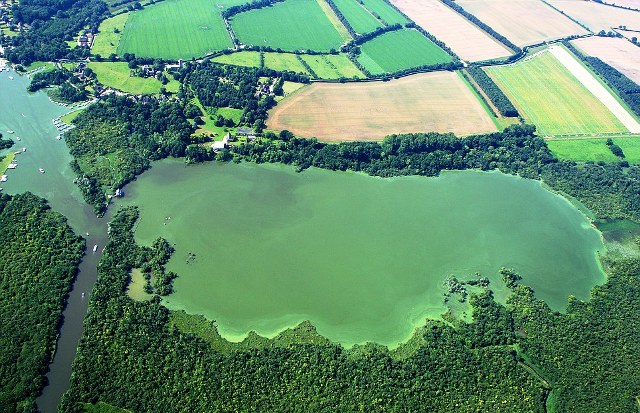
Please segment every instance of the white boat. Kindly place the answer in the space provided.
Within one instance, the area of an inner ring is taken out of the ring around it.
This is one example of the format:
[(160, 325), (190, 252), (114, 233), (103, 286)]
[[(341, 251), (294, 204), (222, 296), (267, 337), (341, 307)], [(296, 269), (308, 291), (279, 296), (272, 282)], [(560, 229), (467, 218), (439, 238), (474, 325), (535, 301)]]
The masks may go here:
[(25, 151), (26, 153), (26, 149), (28, 148), (24, 147), (22, 149), (23, 154)]
[(21, 141), (21, 138), (18, 136), (16, 136), (16, 140), (19, 141)]
[(0, 178), (0, 182), (6, 182), (7, 180), (7, 175), (1, 175)]
[(56, 139), (59, 140), (61, 139), (61, 135), (60, 134), (56, 136)]
[(12, 77), (14, 76), (12, 76), (7, 77), (11, 80), (15, 79)]
[(7, 130), (7, 133), (11, 134), (16, 133), (12, 130)]
[(39, 172), (41, 173), (45, 173), (45, 170), (43, 168), (39, 168)]
[(93, 248), (93, 250), (94, 254), (97, 250), (98, 249), (98, 245), (96, 243)]

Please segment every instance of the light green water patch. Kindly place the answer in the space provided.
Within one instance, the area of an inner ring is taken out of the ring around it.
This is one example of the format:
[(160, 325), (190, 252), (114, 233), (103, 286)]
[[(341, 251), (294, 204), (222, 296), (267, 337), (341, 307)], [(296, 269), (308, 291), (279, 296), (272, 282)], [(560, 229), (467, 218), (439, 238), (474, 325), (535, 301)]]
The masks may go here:
[[(64, 141), (55, 139), (58, 132), (54, 126), (53, 119), (69, 111), (68, 108), (52, 103), (43, 92), (31, 94), (25, 90), (31, 80), (14, 72), (0, 72), (0, 130), (6, 138), (11, 138), (15, 142), (14, 146), (0, 155), (11, 152), (26, 150), (15, 157), (18, 167), (7, 171), (7, 181), (0, 184), (4, 192), (12, 194), (28, 191), (47, 199), (51, 206), (68, 217), (70, 225), (79, 232), (93, 231), (96, 227), (92, 209), (85, 204), (79, 190), (73, 181), (75, 176), (69, 164), (72, 158)], [(13, 129), (13, 134), (6, 133)], [(38, 172), (41, 167), (45, 172)]]
[(144, 275), (140, 269), (132, 269), (130, 276), (131, 278), (130, 282), (127, 288), (126, 294), (131, 298), (137, 301), (146, 301), (152, 299), (154, 294), (150, 294), (145, 291), (146, 279), (145, 281)]
[(446, 278), (470, 279), (477, 272), (489, 278), (499, 300), (507, 295), (497, 270), (512, 266), (549, 306), (562, 311), (570, 294), (586, 300), (592, 287), (605, 280), (596, 255), (604, 250), (599, 232), (565, 199), (544, 189), (539, 182), (501, 174), (472, 171), (443, 173), (439, 178), (409, 177), (382, 179), (359, 174), (312, 169), (299, 174), (286, 165), (210, 164), (187, 167), (181, 162), (168, 160), (154, 164), (153, 168), (127, 187), (125, 203), (139, 205), (142, 213), (136, 232), (137, 241), (148, 245), (159, 236), (168, 239), (176, 250), (166, 269), (179, 273), (174, 285), (176, 291), (163, 301), (169, 308), (203, 315), (215, 321), (222, 337), (239, 342), (251, 330), (268, 337), (308, 319), (322, 335), (346, 346), (369, 341), (394, 346), (410, 337), (415, 327), (423, 325), (426, 318), (437, 318), (448, 310), (443, 301)]

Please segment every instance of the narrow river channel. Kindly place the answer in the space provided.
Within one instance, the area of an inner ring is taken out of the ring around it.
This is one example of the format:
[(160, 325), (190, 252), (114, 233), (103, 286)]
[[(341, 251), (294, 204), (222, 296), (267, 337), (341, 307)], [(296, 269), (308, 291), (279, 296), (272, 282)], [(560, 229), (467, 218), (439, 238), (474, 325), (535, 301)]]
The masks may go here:
[[(0, 73), (0, 130), (6, 138), (12, 138), (16, 143), (9, 151), (26, 150), (16, 156), (17, 169), (7, 171), (7, 181), (0, 184), (5, 193), (14, 194), (29, 191), (48, 200), (53, 209), (65, 215), (76, 233), (81, 235), (87, 240), (87, 249), (64, 311), (56, 352), (47, 377), (48, 383), (36, 403), (42, 413), (56, 412), (61, 395), (69, 388), (71, 367), (83, 329), (83, 323), (91, 291), (97, 278), (97, 264), (107, 239), (107, 225), (110, 216), (100, 219), (96, 218), (91, 207), (85, 204), (77, 187), (74, 183), (74, 175), (69, 166), (72, 158), (64, 141), (55, 138), (58, 133), (53, 123), (53, 119), (67, 112), (67, 108), (51, 103), (44, 93), (29, 94), (26, 90), (29, 80), (24, 76), (5, 71)], [(98, 245), (97, 252), (93, 252), (94, 245)]]

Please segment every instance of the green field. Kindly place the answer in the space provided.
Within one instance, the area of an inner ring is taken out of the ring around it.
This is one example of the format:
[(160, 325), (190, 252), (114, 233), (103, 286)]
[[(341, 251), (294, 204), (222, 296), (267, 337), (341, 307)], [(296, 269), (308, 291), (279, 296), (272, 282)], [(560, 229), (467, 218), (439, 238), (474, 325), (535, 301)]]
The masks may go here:
[(549, 148), (558, 159), (569, 160), (579, 162), (617, 162), (618, 158), (614, 155), (606, 144), (606, 139), (563, 139), (559, 140), (548, 140), (547, 144)]
[(525, 117), (537, 126), (539, 133), (547, 135), (570, 135), (624, 132), (628, 131), (615, 116), (592, 94), (550, 53), (542, 53), (530, 59), (508, 66), (489, 68), (487, 72)]
[(383, 0), (363, 0), (364, 5), (373, 15), (378, 17), (384, 22), (388, 25), (396, 24), (404, 24), (408, 22), (408, 21), (403, 15), (399, 13), (393, 8)]
[(334, 0), (334, 3), (350, 24), (357, 34), (361, 34), (373, 31), (379, 27), (385, 26), (365, 8), (363, 6), (358, 0)]
[(220, 12), (226, 7), (242, 3), (242, 0), (166, 0), (129, 15), (118, 49), (118, 54), (131, 53), (139, 56), (169, 59), (190, 59), (194, 57), (200, 57), (208, 53), (232, 47), (232, 42), (224, 25)]
[(343, 40), (316, 0), (287, 0), (268, 7), (256, 9), (241, 13), (231, 18), (231, 25), (239, 41), (246, 45), (265, 46), (289, 51), (302, 50), (326, 51), (339, 48)]
[(4, 175), (6, 171), (9, 164), (15, 159), (15, 155), (13, 152), (9, 152), (2, 157), (0, 155), (0, 175)]
[(625, 159), (631, 164), (636, 164), (640, 163), (640, 137), (631, 137), (629, 138), (613, 138), (613, 142), (620, 147), (623, 151), (625, 155)]
[(366, 76), (344, 55), (341, 54), (337, 55), (301, 55), (302, 58), (316, 74), (319, 78), (324, 79), (353, 78), (363, 78)]
[(229, 54), (226, 54), (212, 58), (211, 60), (215, 62), (233, 65), (251, 67), (260, 67), (260, 52), (254, 51), (242, 51), (233, 53)]
[(220, 115), (227, 119), (231, 119), (238, 124), (243, 113), (243, 110), (241, 109), (232, 108), (228, 107), (224, 107), (222, 108), (217, 108), (215, 111), (215, 116)]
[[(131, 76), (127, 62), (92, 62), (87, 66), (95, 72), (98, 81), (104, 85), (127, 93), (136, 94), (155, 94), (160, 93), (160, 90), (163, 85), (160, 81), (154, 78), (144, 78)], [(167, 91), (175, 93), (179, 90), (179, 83), (170, 76), (166, 76), (171, 80), (165, 87)]]
[[(121, 38), (126, 22), (130, 14), (124, 13), (105, 20), (99, 25), (99, 31), (94, 40), (91, 50), (92, 54), (98, 54), (104, 57), (117, 53), (117, 48)], [(116, 29), (119, 33), (115, 33)]]
[(307, 70), (299, 60), (295, 54), (287, 53), (264, 53), (264, 66), (271, 69), (281, 71), (288, 70), (300, 73), (304, 73), (309, 74)]
[(361, 53), (358, 57), (358, 61), (373, 74), (391, 73), (420, 66), (451, 62), (452, 60), (449, 55), (430, 40), (414, 29), (403, 29), (397, 31), (387, 32), (361, 45)]

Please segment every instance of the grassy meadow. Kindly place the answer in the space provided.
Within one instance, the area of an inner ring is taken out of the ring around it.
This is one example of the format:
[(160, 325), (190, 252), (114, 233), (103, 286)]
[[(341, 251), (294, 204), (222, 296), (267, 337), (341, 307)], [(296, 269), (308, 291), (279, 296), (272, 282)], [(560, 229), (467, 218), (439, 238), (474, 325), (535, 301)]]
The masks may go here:
[[(160, 90), (163, 85), (160, 81), (154, 78), (144, 78), (131, 76), (127, 62), (91, 62), (88, 67), (95, 72), (98, 81), (104, 85), (127, 93), (136, 94), (155, 94), (160, 93)], [(165, 87), (167, 91), (175, 93), (179, 90), (179, 83), (170, 76), (166, 76), (171, 80)]]
[(239, 41), (246, 45), (265, 46), (289, 51), (302, 50), (328, 51), (332, 49), (338, 49), (344, 40), (316, 0), (287, 0), (268, 7), (251, 10), (231, 17), (231, 25)]
[(578, 162), (615, 162), (619, 159), (614, 155), (606, 144), (606, 139), (596, 138), (592, 139), (560, 139), (547, 141), (547, 145), (554, 155), (560, 159)]
[(388, 25), (397, 24), (404, 24), (408, 22), (406, 18), (383, 0), (362, 0), (364, 6), (375, 16), (376, 16)]
[(293, 71), (299, 73), (304, 73), (309, 74), (307, 70), (304, 66), (299, 60), (297, 55), (290, 53), (282, 53), (264, 52), (264, 67), (271, 68), (271, 69), (280, 71), (287, 70)]
[(243, 1), (237, 0), (165, 0), (151, 6), (147, 6), (144, 10), (131, 13), (127, 22), (118, 47), (118, 54), (132, 53), (138, 56), (171, 59), (190, 59), (194, 57), (200, 57), (208, 53), (232, 47), (232, 42), (226, 29), (220, 12), (226, 7), (238, 4)]
[(210, 59), (215, 62), (233, 65), (249, 67), (260, 67), (261, 63), (260, 60), (260, 52), (254, 51), (242, 51), (229, 54), (224, 54)]
[(99, 31), (94, 40), (91, 50), (92, 54), (98, 54), (104, 57), (117, 53), (117, 48), (126, 24), (129, 14), (123, 13), (107, 19), (102, 22), (99, 27)]
[(362, 44), (358, 60), (367, 70), (373, 74), (391, 73), (406, 69), (427, 65), (450, 62), (451, 58), (446, 52), (416, 30), (410, 29), (404, 29), (396, 31), (388, 32)]
[(334, 3), (350, 24), (356, 33), (360, 34), (367, 33), (385, 25), (379, 20), (357, 0), (334, 0)]
[(301, 55), (301, 58), (304, 60), (320, 79), (357, 78), (364, 78), (365, 76), (348, 58), (346, 55), (339, 54), (337, 55)]
[(625, 159), (631, 164), (636, 164), (640, 163), (640, 137), (632, 137), (626, 138), (613, 138), (613, 142), (620, 147), (623, 151), (625, 155)]
[(534, 57), (513, 65), (489, 68), (487, 72), (514, 104), (523, 116), (537, 126), (539, 133), (546, 135), (573, 135), (626, 132), (627, 130), (608, 108), (589, 91), (550, 53), (544, 52)]

